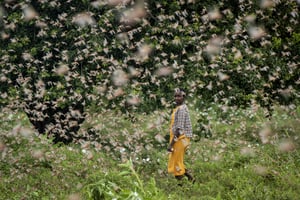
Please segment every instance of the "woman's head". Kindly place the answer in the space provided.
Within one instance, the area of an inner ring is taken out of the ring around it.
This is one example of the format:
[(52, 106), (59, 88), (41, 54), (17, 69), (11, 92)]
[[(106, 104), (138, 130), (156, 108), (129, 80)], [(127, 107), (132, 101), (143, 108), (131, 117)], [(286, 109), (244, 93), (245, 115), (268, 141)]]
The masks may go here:
[(181, 105), (184, 101), (186, 94), (183, 89), (177, 88), (176, 88), (174, 93), (174, 97), (176, 104), (177, 105)]

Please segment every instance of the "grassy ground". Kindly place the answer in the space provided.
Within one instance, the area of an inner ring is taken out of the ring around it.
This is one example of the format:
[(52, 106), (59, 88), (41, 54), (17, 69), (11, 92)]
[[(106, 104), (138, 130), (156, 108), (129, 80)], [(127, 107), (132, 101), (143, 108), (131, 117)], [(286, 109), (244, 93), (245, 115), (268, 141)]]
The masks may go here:
[[(76, 144), (66, 146), (54, 145), (43, 136), (36, 135), (23, 112), (13, 112), (9, 110), (2, 110), (0, 117), (0, 199), (68, 199), (72, 200), (83, 199), (171, 199), (207, 200), (212, 199), (285, 199), (296, 200), (300, 198), (300, 153), (299, 149), (300, 117), (300, 108), (276, 107), (271, 119), (266, 119), (262, 109), (238, 110), (234, 109), (221, 112), (216, 108), (201, 112), (196, 109), (190, 109), (193, 121), (195, 137), (186, 156), (187, 166), (196, 177), (196, 182), (193, 184), (184, 179), (182, 188), (178, 186), (178, 182), (170, 175), (166, 173), (167, 154), (166, 149), (168, 125), (168, 113), (163, 111), (157, 111), (150, 115), (140, 114), (132, 121), (118, 113), (91, 113), (82, 127), (81, 133), (91, 132), (95, 140), (91, 142), (80, 141)], [(205, 129), (198, 128), (202, 124), (196, 122), (202, 116), (206, 116), (207, 122)], [(205, 133), (209, 133), (209, 137), (204, 137)]]

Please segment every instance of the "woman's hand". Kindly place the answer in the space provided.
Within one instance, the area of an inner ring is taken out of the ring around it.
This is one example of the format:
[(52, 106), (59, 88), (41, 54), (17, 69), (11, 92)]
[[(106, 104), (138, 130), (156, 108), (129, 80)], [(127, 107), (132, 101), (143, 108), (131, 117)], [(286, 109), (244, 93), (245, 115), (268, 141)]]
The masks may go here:
[(174, 133), (174, 136), (178, 137), (179, 135), (179, 128), (177, 128)]
[(173, 145), (169, 145), (167, 149), (168, 152), (173, 152), (174, 150), (172, 146)]

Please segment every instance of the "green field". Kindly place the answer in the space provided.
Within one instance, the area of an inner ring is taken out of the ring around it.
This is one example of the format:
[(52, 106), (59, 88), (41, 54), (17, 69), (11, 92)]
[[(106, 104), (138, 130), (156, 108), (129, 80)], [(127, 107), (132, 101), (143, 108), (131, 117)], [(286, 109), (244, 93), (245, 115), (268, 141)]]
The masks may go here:
[(117, 112), (97, 113), (90, 112), (88, 118), (81, 128), (81, 133), (90, 131), (95, 137), (90, 141), (79, 141), (75, 144), (68, 145), (52, 144), (45, 136), (36, 134), (24, 113), (3, 109), (1, 113), (0, 140), (0, 199), (140, 199), (204, 199), (247, 199), (252, 200), (271, 199), (283, 199), (296, 200), (300, 198), (300, 163), (299, 138), (300, 128), (299, 123), (300, 112), (299, 108), (276, 107), (270, 120), (264, 117), (264, 111), (260, 108), (244, 110), (230, 109), (220, 114), (213, 109), (206, 113), (209, 123), (205, 132), (197, 127), (201, 123), (194, 121), (202, 113), (196, 109), (191, 109), (195, 136), (186, 157), (187, 166), (191, 169), (197, 181), (193, 184), (184, 179), (182, 187), (177, 186), (178, 182), (170, 175), (166, 174), (167, 155), (166, 148), (167, 144), (168, 124), (167, 111), (155, 111), (151, 115), (141, 114), (136, 115), (134, 122)]

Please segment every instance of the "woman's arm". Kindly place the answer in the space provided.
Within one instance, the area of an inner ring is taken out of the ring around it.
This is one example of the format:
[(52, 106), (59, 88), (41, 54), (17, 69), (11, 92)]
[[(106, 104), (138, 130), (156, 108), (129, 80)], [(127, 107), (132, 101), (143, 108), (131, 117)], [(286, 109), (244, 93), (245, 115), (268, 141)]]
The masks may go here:
[(177, 139), (175, 139), (175, 136), (174, 136), (171, 141), (169, 145), (168, 146), (167, 151), (169, 152), (173, 152), (174, 148), (173, 150), (173, 145), (174, 145)]

